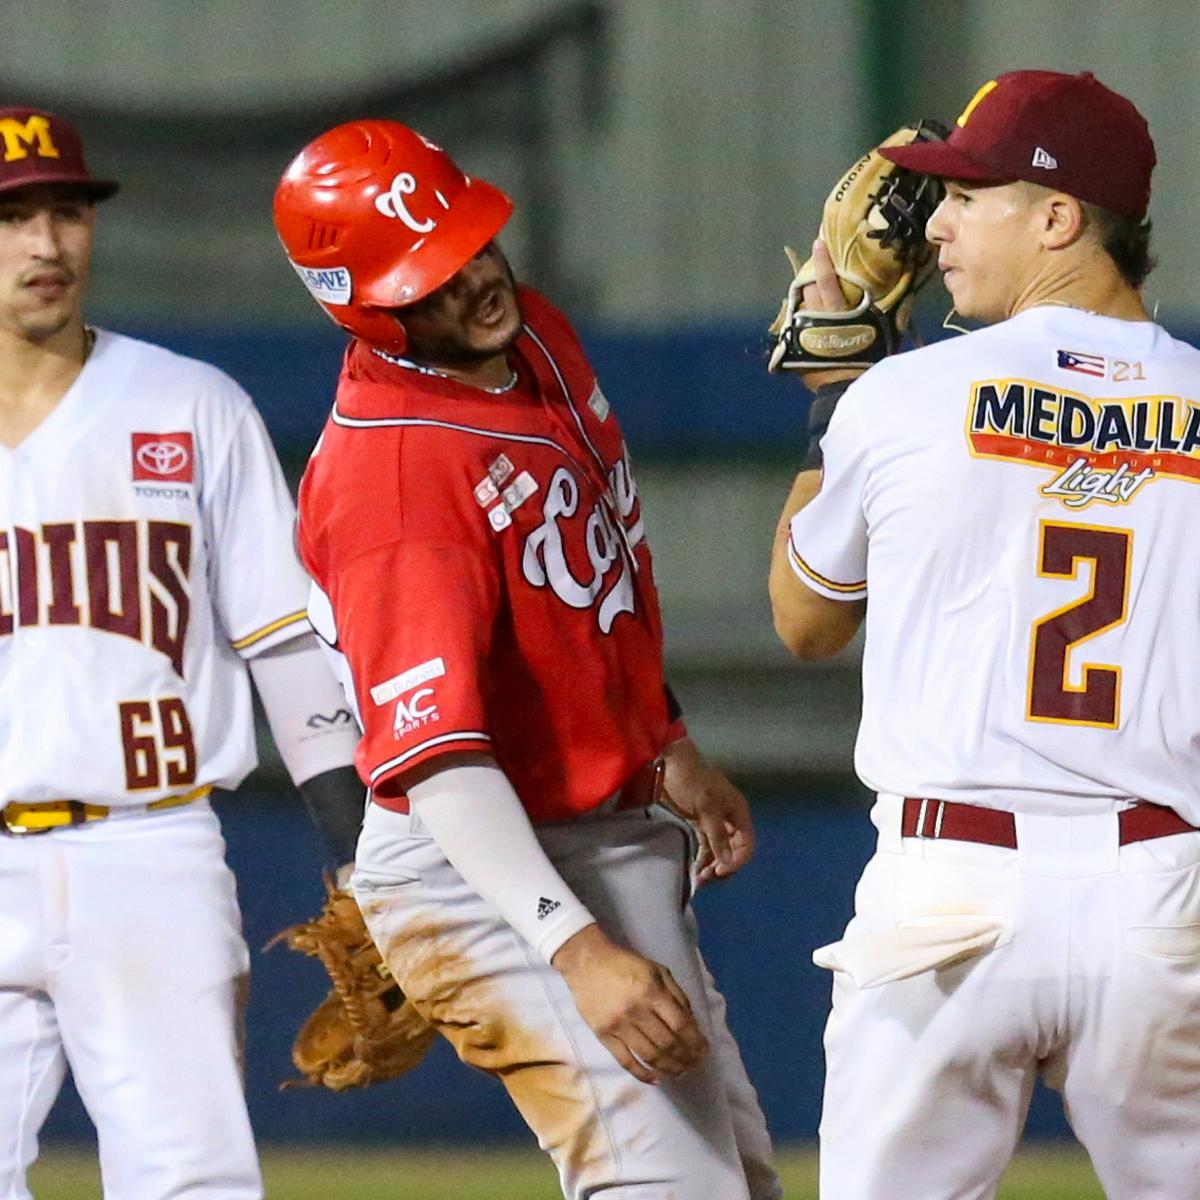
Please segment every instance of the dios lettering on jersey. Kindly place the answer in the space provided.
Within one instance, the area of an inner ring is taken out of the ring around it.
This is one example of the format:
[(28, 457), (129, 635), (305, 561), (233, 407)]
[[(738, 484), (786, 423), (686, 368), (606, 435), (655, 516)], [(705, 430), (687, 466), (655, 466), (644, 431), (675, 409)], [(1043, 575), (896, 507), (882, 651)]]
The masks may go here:
[(18, 527), (0, 531), (0, 637), (9, 636), (19, 629), (42, 626), (82, 626), (133, 639), (167, 656), (178, 676), (183, 677), (184, 649), (190, 613), (191, 526), (171, 521), (101, 520), (45, 524), (36, 529)]
[(1161, 477), (1200, 482), (1200, 405), (1178, 396), (1092, 397), (1081, 392), (1068, 392), (1030, 379), (996, 379), (973, 383), (966, 434), (972, 456), (1025, 464), (1054, 471), (1056, 476), (1039, 491), (1073, 509), (1094, 503), (1127, 504), (1145, 486)]
[(639, 567), (633, 550), (644, 538), (644, 526), (639, 515), (633, 521), (638, 495), (626, 450), (610, 471), (608, 494), (596, 500), (586, 512), (580, 512), (580, 489), (570, 469), (558, 467), (549, 482), (542, 505), (542, 522), (526, 536), (522, 558), (523, 577), (536, 588), (548, 587), (562, 602), (575, 609), (596, 608), (597, 625), (607, 635), (620, 613), (636, 611), (634, 577)]

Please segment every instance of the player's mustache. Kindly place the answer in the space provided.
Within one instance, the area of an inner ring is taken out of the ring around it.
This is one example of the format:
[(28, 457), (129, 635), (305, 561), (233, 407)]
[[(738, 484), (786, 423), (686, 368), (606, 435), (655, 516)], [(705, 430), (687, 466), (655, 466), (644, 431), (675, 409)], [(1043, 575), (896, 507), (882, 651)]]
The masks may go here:
[(50, 277), (67, 285), (74, 284), (77, 280), (76, 273), (64, 263), (51, 261), (42, 263), (35, 267), (23, 273), (19, 278), (19, 283), (23, 285), (45, 277)]
[(469, 311), (473, 317), (488, 303), (503, 292), (512, 290), (508, 279), (502, 277), (489, 283), (482, 287), (471, 302)]

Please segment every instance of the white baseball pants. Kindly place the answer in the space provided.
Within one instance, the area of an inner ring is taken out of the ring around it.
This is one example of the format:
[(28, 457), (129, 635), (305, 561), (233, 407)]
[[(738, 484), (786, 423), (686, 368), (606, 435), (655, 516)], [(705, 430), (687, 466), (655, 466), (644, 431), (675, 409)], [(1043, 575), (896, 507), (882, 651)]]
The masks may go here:
[(240, 1068), (240, 1010), (248, 964), (232, 876), (225, 863), (220, 825), (206, 800), (181, 809), (116, 817), (32, 836), (0, 838), (0, 1200), (30, 1200), (25, 1171), (37, 1156), (39, 1132), (69, 1065), (83, 1101), (97, 1129), (105, 1200), (261, 1200), (262, 1186), (244, 1098)]
[(453, 1044), (461, 1060), (496, 1075), (557, 1168), (567, 1200), (777, 1200), (781, 1196), (765, 1122), (724, 1017), (724, 1005), (701, 961), (688, 901), (688, 836), (673, 819), (655, 810), (597, 815), (537, 828), (539, 840), (566, 881), (609, 934), (645, 956), (666, 965), (689, 998), (711, 1048), (703, 1063), (680, 1079), (644, 1085), (622, 1070), (581, 1018), (563, 979), (461, 880), (416, 818), (368, 806), (352, 885), (371, 933), (408, 996)]
[(1200, 1195), (1200, 831), (1118, 846), (1116, 814), (1063, 817), (1017, 816), (1018, 850), (955, 841), (900, 839), (900, 798), (881, 797), (871, 815), (880, 832), (878, 846), (857, 887), (855, 915), (841, 945), (860, 982), (869, 977), (873, 963), (894, 977), (901, 957), (912, 950), (912, 932), (982, 922), (1000, 930), (993, 946), (945, 967), (860, 988), (843, 969), (834, 974), (833, 1007), (826, 1031), (827, 1078), (821, 1127), (821, 1195), (832, 1200), (989, 1200), (1019, 1139), (1037, 1075), (1061, 1092), (1070, 1125), (1087, 1150), (1108, 1200), (1193, 1200)]

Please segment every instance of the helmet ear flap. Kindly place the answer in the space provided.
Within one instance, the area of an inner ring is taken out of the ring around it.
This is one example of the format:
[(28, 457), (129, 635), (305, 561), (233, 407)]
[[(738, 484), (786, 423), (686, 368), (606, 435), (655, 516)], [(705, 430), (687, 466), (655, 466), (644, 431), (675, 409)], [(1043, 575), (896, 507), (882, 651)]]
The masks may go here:
[(392, 355), (403, 355), (408, 348), (408, 337), (403, 324), (394, 310), (370, 308), (358, 308), (352, 312), (341, 306), (322, 304), (321, 306), (336, 324), (355, 337), (362, 339), (372, 346)]

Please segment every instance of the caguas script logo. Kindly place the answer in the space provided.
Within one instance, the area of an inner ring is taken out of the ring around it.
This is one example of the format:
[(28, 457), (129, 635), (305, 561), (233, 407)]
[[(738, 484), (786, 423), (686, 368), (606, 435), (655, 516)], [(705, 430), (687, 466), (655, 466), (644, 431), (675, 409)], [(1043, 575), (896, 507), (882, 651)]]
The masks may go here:
[[(409, 210), (406, 198), (417, 191), (418, 185), (416, 178), (409, 172), (401, 172), (393, 177), (388, 191), (377, 195), (374, 202), (377, 210), (386, 217), (398, 219), (411, 230), (418, 233), (428, 233), (436, 227), (438, 220), (428, 216), (424, 219), (419, 219)], [(434, 188), (433, 193), (443, 210), (449, 210), (450, 205), (440, 190)]]
[(535, 587), (550, 587), (556, 596), (573, 609), (591, 608), (599, 598), (597, 621), (601, 632), (608, 634), (620, 612), (635, 612), (633, 575), (637, 568), (632, 549), (645, 534), (640, 519), (628, 531), (622, 523), (632, 512), (638, 496), (625, 459), (615, 465), (609, 479), (616, 512), (598, 498), (584, 522), (584, 543), (591, 576), (580, 578), (570, 569), (564, 544), (564, 533), (579, 526), (570, 521), (579, 508), (579, 486), (568, 468), (558, 467), (548, 485), (542, 507), (543, 522), (526, 537), (522, 563), (524, 578)]

